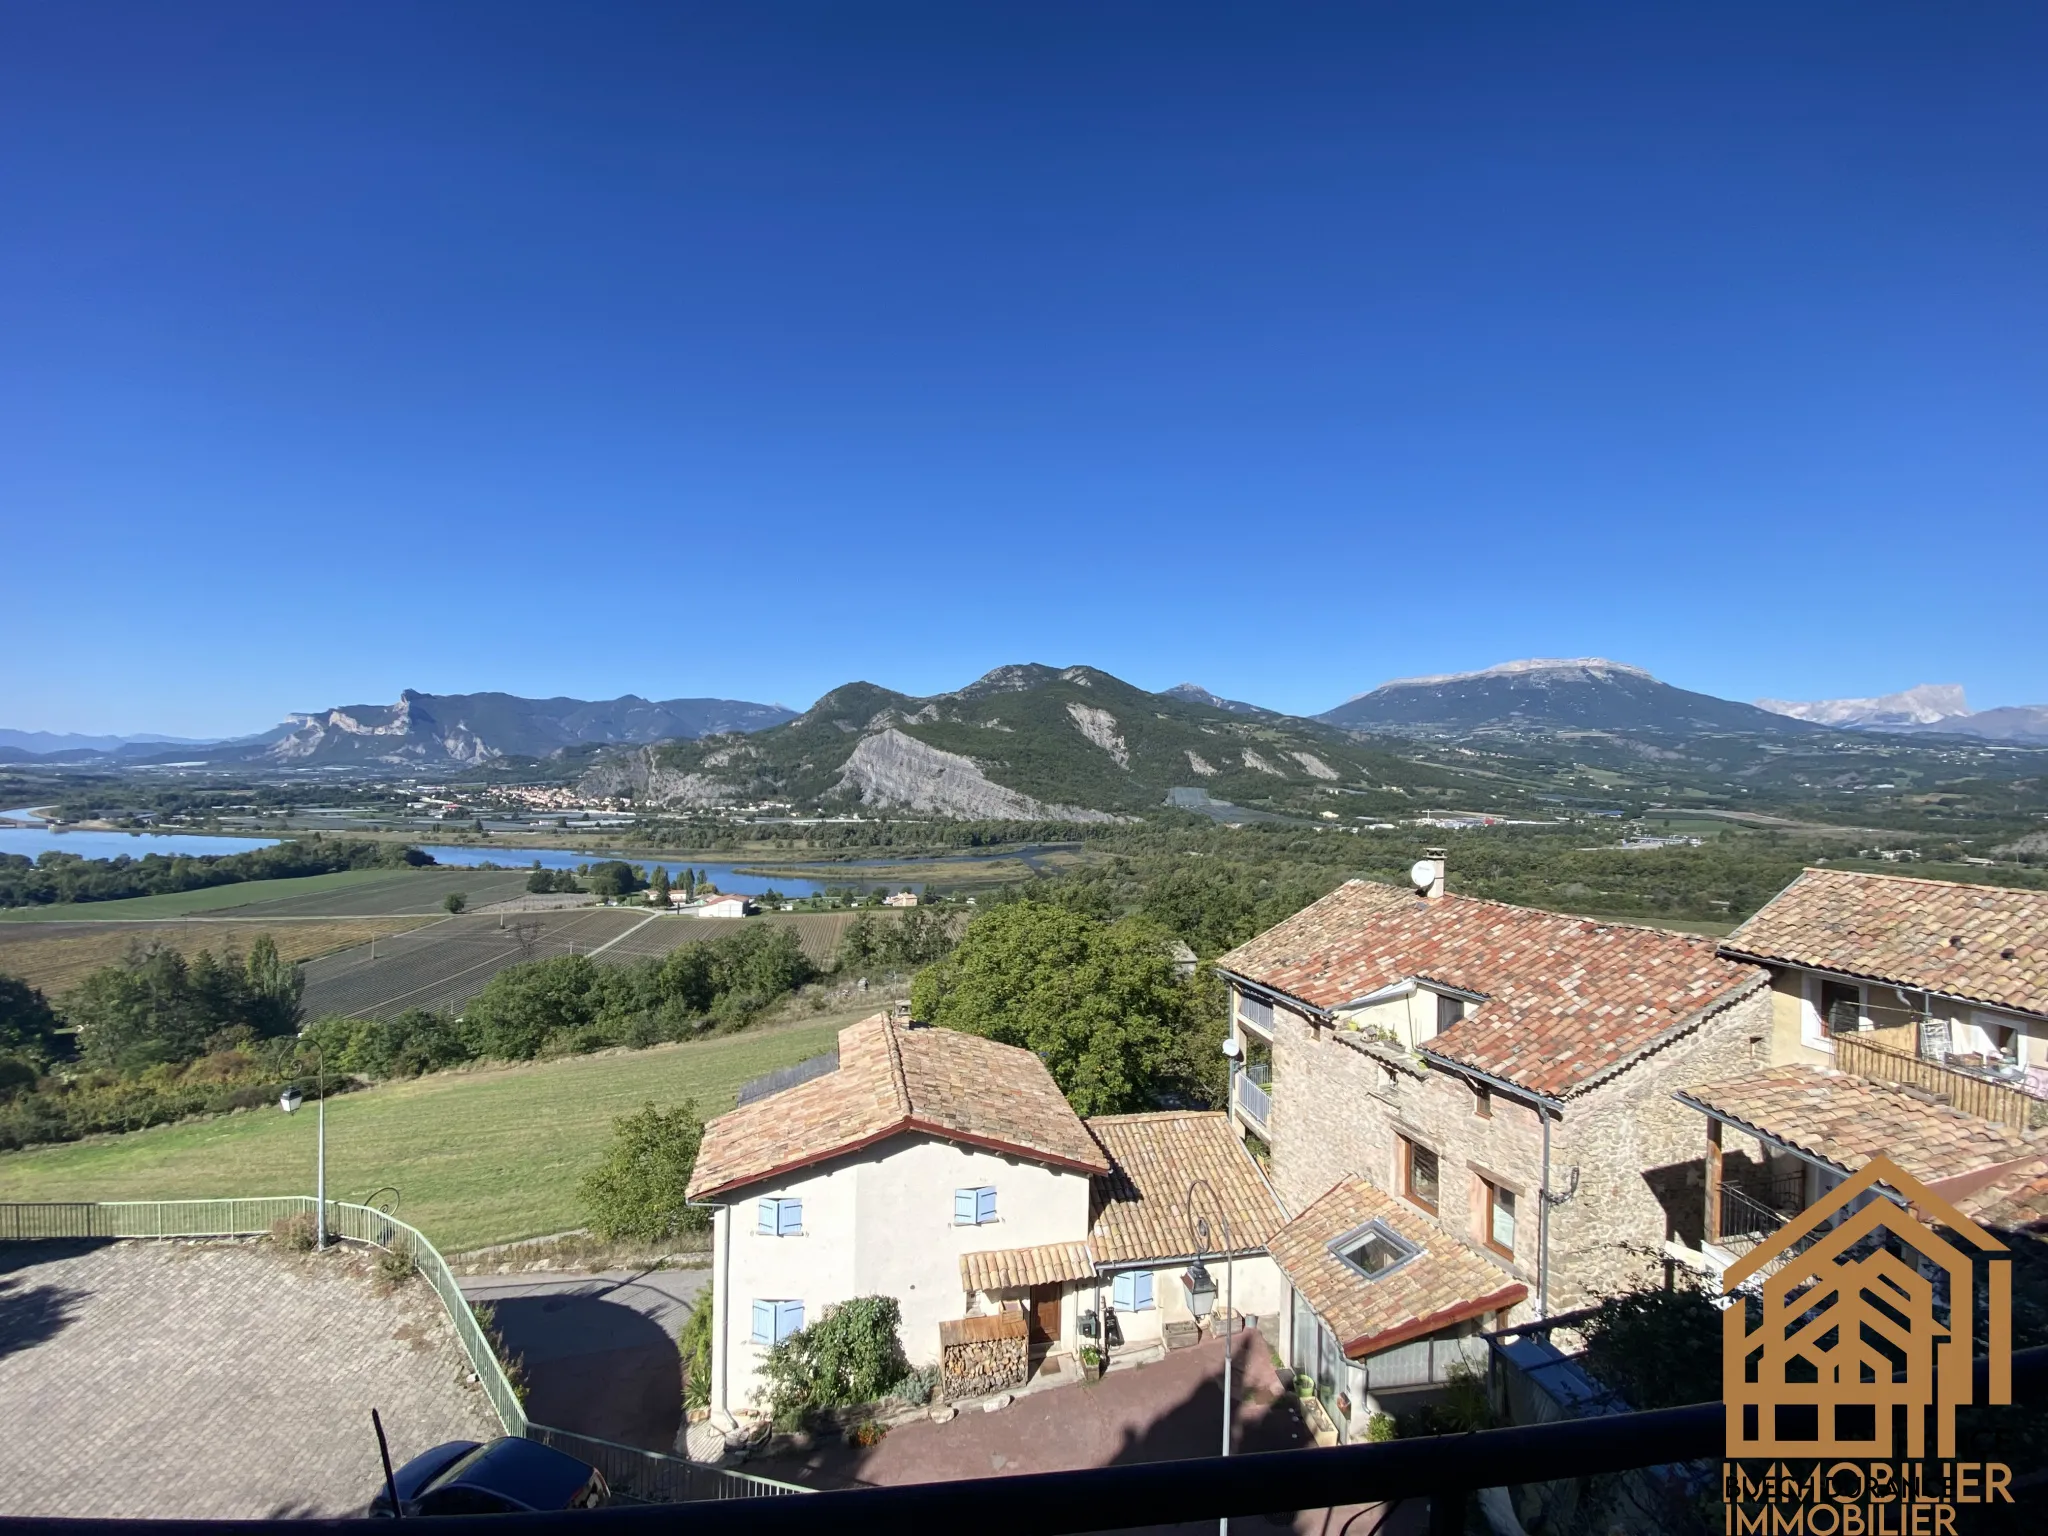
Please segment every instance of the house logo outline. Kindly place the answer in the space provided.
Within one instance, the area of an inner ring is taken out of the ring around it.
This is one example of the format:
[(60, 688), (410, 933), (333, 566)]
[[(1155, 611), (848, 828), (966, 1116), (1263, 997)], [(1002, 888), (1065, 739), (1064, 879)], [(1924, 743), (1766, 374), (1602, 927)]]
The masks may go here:
[[(1986, 1404), (2010, 1404), (2011, 1327), (2010, 1252), (2001, 1242), (1882, 1154), (1724, 1272), (1723, 1293), (1732, 1299), (1723, 1314), (1723, 1372), (1727, 1458), (1924, 1458), (1927, 1420), (1932, 1409), (1938, 1458), (1955, 1458), (1955, 1409), (1973, 1404), (1977, 1260), (1988, 1262)], [(1884, 1246), (1863, 1243), (1880, 1228), (1926, 1262), (1912, 1266)], [(1951, 1317), (1941, 1321), (1928, 1264), (1947, 1277)], [(1843, 1409), (1864, 1409), (1873, 1435), (1843, 1435)], [(1813, 1415), (1792, 1415), (1795, 1432), (1812, 1423), (1813, 1436), (1780, 1433), (1779, 1409), (1808, 1405)], [(1816, 1381), (1788, 1381), (1786, 1372), (1796, 1358), (1815, 1368)], [(1750, 1329), (1748, 1291), (1762, 1299), (1762, 1324)], [(1905, 1447), (1895, 1444), (1896, 1406), (1904, 1406)], [(1896, 1349), (1905, 1361), (1903, 1372), (1870, 1335)], [(1748, 1380), (1749, 1360), (1760, 1353), (1756, 1381)], [(1948, 1228), (1960, 1242), (1943, 1237), (1929, 1222)], [(1797, 1246), (1816, 1232), (1822, 1235), (1803, 1251)], [(1850, 1213), (1830, 1230), (1826, 1224), (1843, 1211)]]

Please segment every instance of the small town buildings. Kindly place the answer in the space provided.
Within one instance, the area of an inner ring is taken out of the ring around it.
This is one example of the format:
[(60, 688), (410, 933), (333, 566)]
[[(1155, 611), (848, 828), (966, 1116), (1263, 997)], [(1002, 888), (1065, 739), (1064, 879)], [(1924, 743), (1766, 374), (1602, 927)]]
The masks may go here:
[(882, 905), (891, 908), (913, 908), (919, 906), (919, 896), (913, 891), (907, 890), (883, 897)]
[[(1195, 1322), (1182, 1275), (1204, 1253), (1221, 1292), (1224, 1218), (1230, 1223), (1232, 1300), (1239, 1315), (1265, 1325), (1285, 1310), (1286, 1289), (1263, 1245), (1285, 1215), (1221, 1112), (1109, 1117), (1085, 1124), (1072, 1110), (1035, 1054), (970, 1035), (877, 1015), (841, 1031), (837, 1053), (748, 1088), (740, 1108), (709, 1123), (687, 1194), (714, 1207), (712, 1410), (722, 1424), (756, 1408), (759, 1361), (781, 1339), (857, 1295), (888, 1295), (900, 1303), (902, 1343), (914, 1367), (1011, 1350), (1018, 1368), (1066, 1370), (1082, 1345), (1153, 1348), (1176, 1326)], [(1210, 1218), (1206, 1234), (1189, 1220), (1192, 1211)]]
[(1723, 954), (1763, 965), (1772, 973), (1773, 1061), (1831, 1067), (1844, 1040), (2011, 1085), (2034, 1100), (2048, 1100), (2048, 892), (1814, 868), (1807, 871), (1724, 940)]
[(1246, 1061), (1232, 1096), (1236, 1121), (1269, 1148), (1275, 1189), (1290, 1209), (1307, 1212), (1340, 1186), (1362, 1180), (1393, 1202), (1407, 1224), (1428, 1227), (1431, 1255), (1454, 1254), (1461, 1243), (1499, 1283), (1482, 1286), (1460, 1304), (1552, 1313), (1630, 1285), (1680, 1223), (1697, 1225), (1705, 1176), (1699, 1119), (1671, 1097), (1675, 1090), (1762, 1064), (1771, 1032), (1768, 976), (1762, 968), (1718, 955), (1712, 939), (1550, 913), (1446, 893), (1439, 858), (1415, 891), (1354, 880), (1218, 961), (1230, 989), (1232, 1030)]

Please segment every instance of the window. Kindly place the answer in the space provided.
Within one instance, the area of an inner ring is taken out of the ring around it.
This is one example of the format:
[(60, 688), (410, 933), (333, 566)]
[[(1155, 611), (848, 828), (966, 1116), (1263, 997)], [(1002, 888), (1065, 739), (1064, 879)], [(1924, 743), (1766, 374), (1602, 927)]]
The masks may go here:
[(1439, 1182), (1439, 1162), (1437, 1154), (1427, 1147), (1403, 1137), (1399, 1139), (1402, 1167), (1401, 1188), (1408, 1198), (1434, 1215), (1438, 1208)]
[(764, 1198), (757, 1203), (757, 1232), (762, 1235), (783, 1236), (800, 1234), (802, 1230), (802, 1200), (798, 1198)]
[(1439, 994), (1436, 999), (1436, 1031), (1441, 1034), (1460, 1021), (1464, 1014), (1465, 1004), (1462, 999)]
[(954, 1221), (955, 1225), (981, 1225), (996, 1221), (996, 1191), (992, 1186), (956, 1190)]
[(804, 1310), (802, 1301), (780, 1300), (755, 1300), (752, 1304), (752, 1342), (773, 1346), (801, 1330), (804, 1325)]
[(1824, 1032), (1830, 1036), (1859, 1031), (1862, 1019), (1862, 1003), (1861, 988), (1856, 984), (1822, 981), (1820, 1008)]
[(1506, 1257), (1513, 1258), (1515, 1249), (1515, 1232), (1517, 1197), (1514, 1192), (1490, 1181), (1482, 1181), (1485, 1193), (1485, 1239), (1489, 1247)]
[(1113, 1306), (1117, 1311), (1130, 1312), (1150, 1310), (1154, 1307), (1154, 1277), (1151, 1271), (1118, 1272), (1113, 1278), (1112, 1293)]
[(1329, 1251), (1368, 1280), (1376, 1280), (1388, 1274), (1419, 1254), (1421, 1250), (1381, 1221), (1374, 1219), (1330, 1242)]
[(1492, 1096), (1490, 1088), (1476, 1083), (1473, 1087), (1474, 1095), (1474, 1105), (1473, 1112), (1476, 1118), (1492, 1118)]

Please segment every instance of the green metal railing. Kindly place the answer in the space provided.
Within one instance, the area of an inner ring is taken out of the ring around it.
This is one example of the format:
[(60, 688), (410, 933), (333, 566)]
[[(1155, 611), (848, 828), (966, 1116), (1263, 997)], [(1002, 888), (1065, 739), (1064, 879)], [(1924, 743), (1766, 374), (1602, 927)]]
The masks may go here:
[[(419, 1230), (374, 1206), (327, 1201), (327, 1230), (333, 1237), (364, 1243), (407, 1257), (443, 1303), (463, 1350), (507, 1435), (543, 1441), (598, 1467), (618, 1494), (636, 1502), (659, 1503), (772, 1496), (812, 1492), (803, 1487), (625, 1446), (530, 1421), (502, 1363), (443, 1256)], [(309, 1195), (144, 1202), (0, 1203), (0, 1242), (34, 1240), (212, 1238), (266, 1235), (281, 1221), (316, 1212), (318, 1201)]]

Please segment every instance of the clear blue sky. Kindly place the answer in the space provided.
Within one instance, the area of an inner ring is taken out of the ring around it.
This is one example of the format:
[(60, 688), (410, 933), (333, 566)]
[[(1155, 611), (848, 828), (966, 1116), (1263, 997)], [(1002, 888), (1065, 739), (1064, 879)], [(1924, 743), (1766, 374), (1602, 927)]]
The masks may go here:
[(2048, 90), (2048, 6), (1901, 3), (1650, 5), (997, 5), (3, 4), (0, 9), (0, 479), (7, 657), (0, 726), (205, 734), (264, 728), (282, 712), (422, 690), (809, 699), (845, 679), (936, 692), (1006, 661), (1089, 662), (1156, 689), (1182, 681), (1308, 713), (1390, 677), (1537, 655), (1605, 654), (1721, 695), (1831, 696), (1958, 680), (1978, 705), (2048, 702)]

